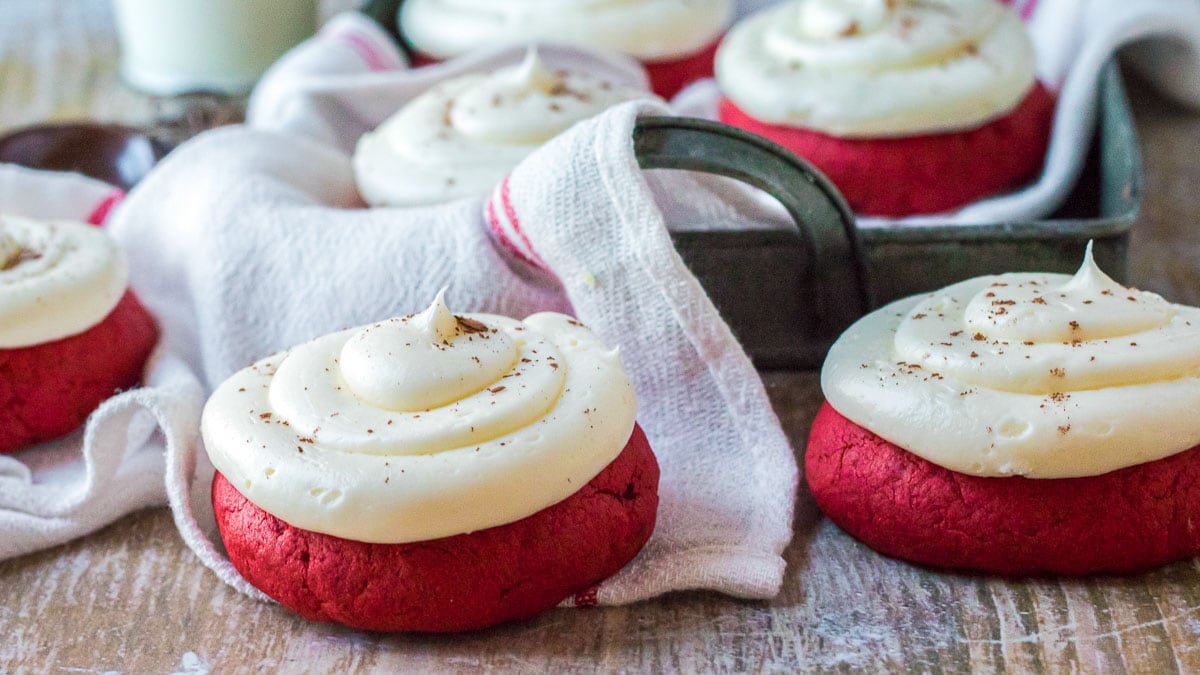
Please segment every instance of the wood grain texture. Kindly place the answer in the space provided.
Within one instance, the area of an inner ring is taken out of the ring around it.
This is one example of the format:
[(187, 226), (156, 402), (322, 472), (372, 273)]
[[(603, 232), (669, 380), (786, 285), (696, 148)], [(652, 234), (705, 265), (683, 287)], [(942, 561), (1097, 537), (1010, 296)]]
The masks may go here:
[[(825, 521), (802, 489), (784, 591), (772, 602), (745, 602), (710, 594), (684, 593), (628, 607), (554, 611), (533, 622), (463, 636), (417, 637), (372, 635), (305, 622), (276, 607), (252, 602), (220, 584), (183, 546), (165, 509), (138, 513), (84, 540), (0, 564), (0, 672), (121, 672), (386, 671), (691, 671), (902, 670), (921, 672), (1200, 672), (1200, 564), (1183, 562), (1149, 574), (1123, 578), (1005, 580), (976, 575), (935, 573), (879, 557)], [(99, 0), (0, 0), (0, 129), (36, 121), (92, 115), (114, 120), (141, 121), (152, 111), (147, 100), (121, 87), (115, 75), (117, 53), (106, 3)], [(1200, 116), (1165, 104), (1135, 82), (1132, 91), (1147, 164), (1147, 205), (1134, 238), (1132, 272), (1136, 283), (1181, 302), (1200, 303)], [(771, 398), (795, 447), (802, 449), (820, 398), (816, 373), (766, 373)]]

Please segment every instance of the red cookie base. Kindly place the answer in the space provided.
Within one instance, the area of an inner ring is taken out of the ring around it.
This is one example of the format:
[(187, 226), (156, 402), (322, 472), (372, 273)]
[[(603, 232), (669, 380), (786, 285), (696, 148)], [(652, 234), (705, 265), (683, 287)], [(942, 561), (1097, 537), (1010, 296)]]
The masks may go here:
[(836, 525), (884, 555), (936, 567), (969, 569), (1011, 575), (1121, 573), (1140, 571), (1200, 554), (1200, 446), (1155, 461), (1096, 476), (1064, 479), (984, 478), (955, 473), (908, 452), (848, 420), (825, 403), (813, 424), (806, 455), (806, 480), (817, 503)]
[(719, 120), (770, 139), (811, 162), (835, 184), (855, 212), (869, 216), (902, 217), (917, 214), (934, 214), (952, 210), (1006, 190), (1033, 175), (1042, 165), (1048, 147), (1055, 106), (1055, 97), (1038, 82), (1015, 110), (1005, 116), (971, 131), (894, 138), (862, 139), (839, 138), (808, 130), (757, 121), (724, 97), (719, 104)]
[(52, 342), (17, 349), (0, 349), (0, 453), (9, 453), (68, 434), (83, 424), (89, 414), (119, 389), (131, 388), (139, 384), (144, 365), (157, 341), (158, 331), (153, 319), (131, 291), (127, 291), (112, 311), (99, 323), (83, 333)]
[(506, 525), (436, 540), (402, 544), (376, 544), (354, 541), (293, 527), (252, 504), (219, 473), (213, 478), (212, 497), (215, 515), (229, 558), (245, 579), (288, 608), (311, 620), (340, 623), (358, 629), (378, 631), (448, 632), (478, 629), (505, 622), (530, 618), (612, 575), (636, 556), (653, 532), (657, 508), (658, 465), (642, 430), (637, 426), (622, 453), (576, 494), (533, 515)]
[[(664, 99), (670, 99), (686, 86), (698, 80), (713, 76), (715, 55), (723, 36), (720, 36), (699, 51), (673, 60), (654, 62), (640, 62), (647, 72), (653, 92)], [(439, 63), (438, 59), (422, 53), (415, 53), (411, 56), (413, 65), (417, 67)]]
[(723, 35), (699, 51), (675, 60), (643, 63), (649, 77), (653, 91), (662, 98), (669, 100), (686, 86), (701, 79), (713, 77), (715, 56)]

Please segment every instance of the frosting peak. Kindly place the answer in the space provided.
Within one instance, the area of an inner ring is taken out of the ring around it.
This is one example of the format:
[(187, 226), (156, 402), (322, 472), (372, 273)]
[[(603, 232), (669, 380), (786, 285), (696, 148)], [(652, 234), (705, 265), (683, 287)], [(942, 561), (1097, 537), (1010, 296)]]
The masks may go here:
[(885, 26), (894, 10), (896, 4), (894, 0), (804, 0), (799, 7), (798, 17), (799, 31), (808, 38), (829, 40), (854, 36), (876, 31)]
[(517, 359), (518, 346), (507, 334), (491, 330), (485, 323), (452, 314), (444, 302), (444, 290), (429, 308), (420, 314), (391, 319), (362, 328), (347, 341), (342, 349), (340, 361), (343, 376), (353, 393), (367, 402), (385, 410), (411, 412), (432, 409), (476, 393), (498, 380), (511, 369)]
[(642, 90), (583, 73), (549, 69), (535, 50), (529, 50), (523, 62), (488, 74), (471, 74), (447, 81), (414, 99), (375, 130), (360, 138), (354, 157), (354, 169), (360, 192), (374, 206), (414, 206), (485, 194), (530, 153), (571, 126), (620, 103), (653, 96)]
[(965, 311), (966, 320), (971, 329), (991, 338), (1031, 343), (1089, 341), (1145, 331), (1165, 325), (1173, 314), (1170, 304), (1155, 294), (1132, 291), (1112, 280), (1094, 263), (1090, 242), (1084, 262), (1073, 278), (1059, 285), (1045, 287), (1033, 280), (989, 288), (972, 298)]
[(563, 78), (549, 71), (544, 63), (539, 57), (537, 47), (530, 47), (527, 51), (524, 59), (520, 65), (510, 71), (512, 81), (518, 90), (536, 91), (545, 94), (554, 95), (564, 86)]
[(900, 300), (859, 320), (832, 347), (822, 373), (822, 386), (831, 406), (856, 423), (932, 462), (958, 472), (986, 476), (1016, 475), (1049, 478), (1095, 475), (1174, 454), (1200, 443), (1200, 420), (1193, 412), (1200, 407), (1200, 309), (1172, 304), (1155, 294), (1119, 285), (1097, 267), (1089, 251), (1076, 275), (1016, 273), (974, 278), (932, 293)]

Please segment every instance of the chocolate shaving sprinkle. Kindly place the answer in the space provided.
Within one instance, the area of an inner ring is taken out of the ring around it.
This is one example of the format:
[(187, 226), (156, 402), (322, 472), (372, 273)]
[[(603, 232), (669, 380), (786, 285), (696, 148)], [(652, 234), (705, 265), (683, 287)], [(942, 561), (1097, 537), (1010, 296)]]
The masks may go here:
[(1043, 305), (1047, 304), (1046, 300), (1042, 297), (1035, 297), (1031, 302), (1035, 304)]
[(506, 387), (504, 386), (495, 386), (497, 387), (490, 388), (488, 391), (494, 394), (498, 393), (506, 389)]
[(985, 341), (988, 339), (981, 333), (978, 332), (974, 334), (972, 339), (975, 341)]
[(1061, 378), (1065, 377), (1066, 373), (1065, 369), (1060, 367), (1050, 369), (1049, 371), (1052, 376)]
[(462, 332), (467, 334), (482, 333), (487, 331), (488, 327), (484, 324), (476, 320), (456, 315), (455, 317), (459, 328)]
[(28, 248), (20, 247), (13, 256), (6, 260), (0, 266), (0, 271), (7, 271), (25, 262), (40, 259), (43, 255), (39, 252)]

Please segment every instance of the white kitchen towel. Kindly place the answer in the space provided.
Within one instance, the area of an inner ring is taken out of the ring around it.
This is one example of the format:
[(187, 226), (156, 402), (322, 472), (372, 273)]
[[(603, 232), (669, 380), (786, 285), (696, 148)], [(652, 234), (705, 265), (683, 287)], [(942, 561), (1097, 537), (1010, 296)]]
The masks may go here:
[[(1092, 140), (1097, 117), (1098, 87), (1103, 66), (1125, 45), (1134, 45), (1132, 56), (1142, 72), (1157, 87), (1200, 110), (1200, 0), (1012, 0), (1008, 3), (1026, 20), (1037, 52), (1039, 75), (1058, 95), (1051, 142), (1041, 175), (1031, 184), (1011, 193), (982, 200), (952, 213), (915, 216), (897, 219), (869, 217), (859, 218), (860, 227), (875, 227), (1026, 222), (1048, 217), (1064, 202), (1078, 180)], [(672, 102), (679, 114), (715, 119), (719, 92), (715, 82), (706, 79), (682, 91)], [(742, 0), (741, 11), (761, 9), (780, 0)]]
[[(164, 448), (178, 448), (180, 444), (190, 443), (202, 394), (197, 382), (168, 357), (151, 357), (162, 382), (114, 395), (90, 416), (83, 430), (57, 440), (41, 444), (11, 455), (0, 455), (0, 560), (57, 545), (94, 531), (135, 510), (167, 503), (163, 480)], [(74, 174), (37, 171), (0, 163), (0, 213), (47, 219), (74, 219), (99, 224), (123, 194), (112, 186)], [(156, 427), (164, 430), (164, 434), (154, 434)]]
[[(661, 102), (632, 102), (576, 127), (529, 157), (490, 198), (467, 199), (436, 207), (364, 209), (355, 188), (349, 152), (356, 137), (379, 123), (417, 91), (412, 79), (427, 84), (480, 66), (474, 58), (415, 73), (370, 70), (385, 55), (359, 53), (358, 78), (331, 78), (335, 60), (317, 58), (321, 50), (348, 55), (338, 31), (358, 25), (369, 38), (373, 28), (348, 15), (288, 57), (254, 97), (248, 127), (211, 131), (177, 149), (115, 210), (111, 230), (130, 252), (133, 286), (163, 324), (165, 349), (187, 364), (207, 388), (261, 357), (331, 331), (423, 309), (443, 285), (455, 310), (495, 312), (520, 317), (541, 310), (571, 312), (620, 350), (639, 397), (639, 418), (662, 465), (658, 528), (641, 555), (623, 571), (573, 603), (626, 603), (680, 589), (708, 589), (748, 598), (771, 598), (780, 588), (784, 569), (782, 551), (790, 539), (798, 467), (756, 371), (672, 246), (654, 195), (633, 154), (632, 131), (638, 115), (667, 113)], [(212, 476), (200, 448), (193, 444), (168, 449), (168, 492), (183, 538), (219, 577), (251, 596), (262, 597), (241, 580), (213, 541), (206, 482)], [(324, 83), (293, 97), (265, 95), (275, 78), (294, 76), (287, 64), (324, 64)], [(682, 194), (699, 209), (726, 209), (720, 197), (681, 173), (654, 176), (658, 189)], [(545, 59), (592, 57), (562, 50), (548, 50)], [(496, 62), (521, 58), (520, 49), (495, 54)], [(626, 67), (600, 58), (589, 68)]]

